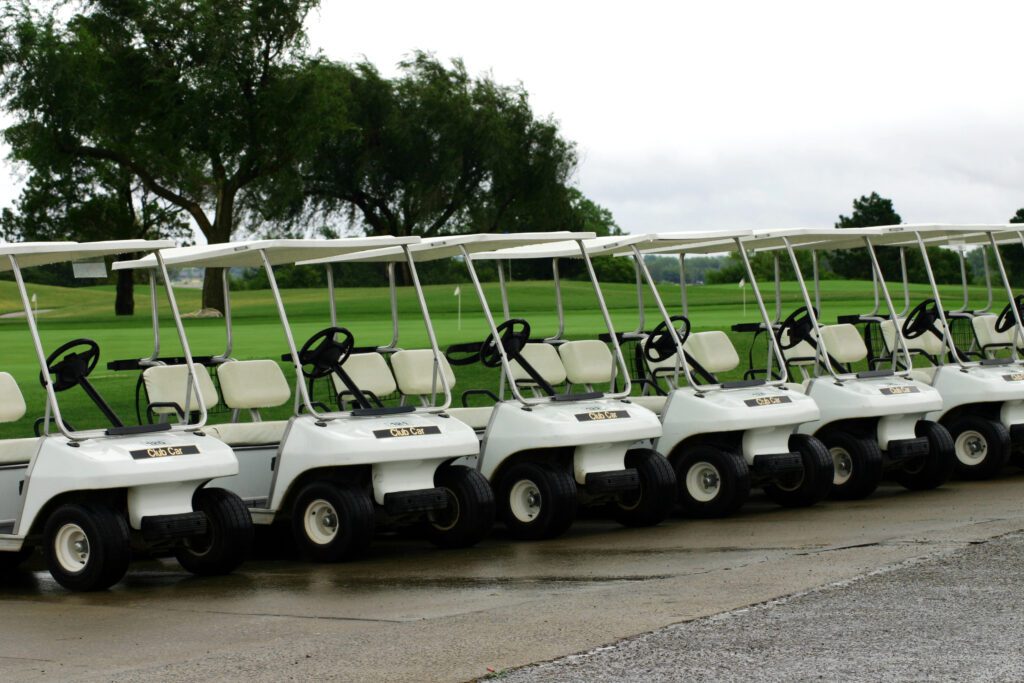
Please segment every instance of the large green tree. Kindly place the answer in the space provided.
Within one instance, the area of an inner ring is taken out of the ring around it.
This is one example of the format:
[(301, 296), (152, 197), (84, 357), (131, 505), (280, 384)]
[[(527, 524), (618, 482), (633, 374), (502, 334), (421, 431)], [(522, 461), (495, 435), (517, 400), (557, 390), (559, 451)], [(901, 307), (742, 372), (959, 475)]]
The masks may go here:
[[(1000, 253), (1003, 260), (1007, 272), (1007, 276), (1016, 287), (1024, 286), (1024, 247), (1017, 243), (1000, 246)], [(1024, 223), (1024, 207), (1017, 210), (1013, 217), (1009, 218), (1009, 223), (1016, 224), (1020, 224)], [(998, 279), (998, 274), (994, 276)]]
[[(296, 163), (310, 154), (323, 128), (341, 128), (333, 122), (344, 114), (330, 68), (319, 59), (307, 57), (303, 22), (317, 0), (90, 0), (57, 13), (36, 10), (28, 1), (8, 10), (0, 35), (0, 96), (16, 122), (4, 132), (16, 161), (62, 156), (111, 163), (132, 176), (149, 193), (187, 213), (210, 243), (228, 241), (237, 227), (250, 227), (259, 217), (258, 201), (266, 187), (292, 185)], [(223, 308), (220, 271), (208, 271), (203, 292), (204, 306)]]

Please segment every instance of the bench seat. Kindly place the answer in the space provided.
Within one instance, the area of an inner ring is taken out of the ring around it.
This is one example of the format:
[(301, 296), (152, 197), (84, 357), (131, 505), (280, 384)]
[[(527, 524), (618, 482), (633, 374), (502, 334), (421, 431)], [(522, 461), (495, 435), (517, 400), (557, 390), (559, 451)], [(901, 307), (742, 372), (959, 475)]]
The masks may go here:
[(447, 410), (448, 414), (466, 424), (475, 430), (482, 430), (486, 429), (494, 409), (492, 405), (484, 407), (473, 407), (451, 408)]
[(289, 420), (277, 420), (275, 421), (225, 423), (205, 426), (205, 431), (211, 436), (218, 439), (231, 446), (273, 445), (281, 442)]
[(37, 451), (40, 445), (40, 438), (34, 437), (29, 438), (11, 439), (0, 440), (0, 465), (8, 465), (26, 463), (30, 461)]

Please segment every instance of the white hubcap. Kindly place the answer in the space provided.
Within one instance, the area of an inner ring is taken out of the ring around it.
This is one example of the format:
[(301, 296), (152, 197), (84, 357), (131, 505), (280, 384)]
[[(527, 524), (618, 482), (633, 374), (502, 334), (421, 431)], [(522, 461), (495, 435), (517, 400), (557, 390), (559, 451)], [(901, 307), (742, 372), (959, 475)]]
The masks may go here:
[(304, 526), (307, 537), (315, 543), (322, 545), (329, 544), (337, 535), (339, 522), (338, 515), (334, 507), (327, 501), (320, 498), (311, 502), (307, 507), (304, 520)]
[(535, 483), (529, 480), (520, 480), (514, 484), (509, 495), (509, 502), (511, 511), (517, 520), (524, 523), (529, 523), (537, 517), (541, 509), (542, 501), (540, 492)]
[(988, 447), (987, 441), (981, 433), (974, 430), (966, 430), (958, 435), (955, 441), (955, 452), (957, 457), (960, 462), (966, 465), (971, 466), (977, 465), (985, 459), (987, 455)]
[(721, 479), (719, 471), (711, 463), (700, 461), (691, 466), (686, 477), (686, 488), (690, 497), (699, 502), (709, 502), (717, 496), (721, 487)]
[(833, 459), (834, 469), (834, 474), (833, 485), (842, 485), (849, 481), (853, 472), (853, 459), (846, 449), (838, 447), (834, 447), (829, 450)]
[(78, 525), (71, 522), (61, 527), (57, 534), (54, 542), (56, 558), (63, 569), (71, 573), (75, 573), (83, 570), (88, 562), (90, 550), (88, 538), (83, 529)]

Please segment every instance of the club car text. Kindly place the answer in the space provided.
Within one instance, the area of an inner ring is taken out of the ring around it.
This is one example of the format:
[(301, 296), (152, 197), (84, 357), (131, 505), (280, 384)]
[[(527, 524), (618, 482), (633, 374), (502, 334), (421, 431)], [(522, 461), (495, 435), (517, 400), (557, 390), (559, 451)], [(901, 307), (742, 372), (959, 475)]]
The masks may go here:
[(581, 422), (594, 421), (602, 421), (620, 419), (629, 417), (628, 411), (624, 410), (595, 410), (584, 413), (576, 414), (576, 419)]
[(440, 434), (440, 428), (436, 426), (425, 426), (421, 427), (413, 426), (403, 426), (399, 427), (392, 427), (388, 429), (373, 430), (374, 436), (379, 439), (384, 438), (408, 437), (421, 436), (431, 434)]
[(919, 387), (913, 386), (892, 386), (888, 387), (884, 387), (880, 389), (880, 393), (884, 395), (903, 395), (915, 393), (920, 393)]
[(188, 446), (163, 446), (134, 450), (130, 451), (131, 456), (135, 459), (159, 458), (186, 455), (194, 455), (200, 453), (199, 448), (193, 445)]
[(744, 401), (747, 406), (752, 407), (767, 406), (778, 405), (792, 402), (791, 398), (787, 396), (764, 396), (756, 398), (748, 399)]

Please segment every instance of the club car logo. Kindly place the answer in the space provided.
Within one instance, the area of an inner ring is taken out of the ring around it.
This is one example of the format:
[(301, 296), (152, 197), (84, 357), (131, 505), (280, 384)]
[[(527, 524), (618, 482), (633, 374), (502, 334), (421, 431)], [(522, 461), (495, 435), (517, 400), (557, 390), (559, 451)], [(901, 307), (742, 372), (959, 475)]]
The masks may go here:
[(761, 396), (754, 398), (744, 400), (745, 404), (749, 407), (755, 407), (779, 405), (792, 402), (791, 398), (787, 396)]
[(421, 436), (431, 434), (440, 434), (440, 428), (436, 426), (394, 426), (387, 429), (374, 430), (374, 436), (379, 439), (384, 438), (395, 438)]
[(197, 446), (153, 446), (149, 448), (130, 451), (131, 456), (135, 459), (151, 459), (187, 455), (199, 454), (200, 452)]
[(1003, 378), (1005, 381), (1012, 382), (1024, 381), (1024, 372), (1019, 372), (1017, 373), (1003, 375)]
[(628, 411), (624, 410), (592, 410), (585, 413), (576, 414), (575, 417), (579, 422), (596, 421), (603, 421), (626, 418), (630, 417)]
[(884, 387), (880, 389), (880, 393), (884, 395), (904, 395), (908, 394), (919, 393), (920, 391), (919, 387), (911, 385), (895, 385), (893, 386)]

